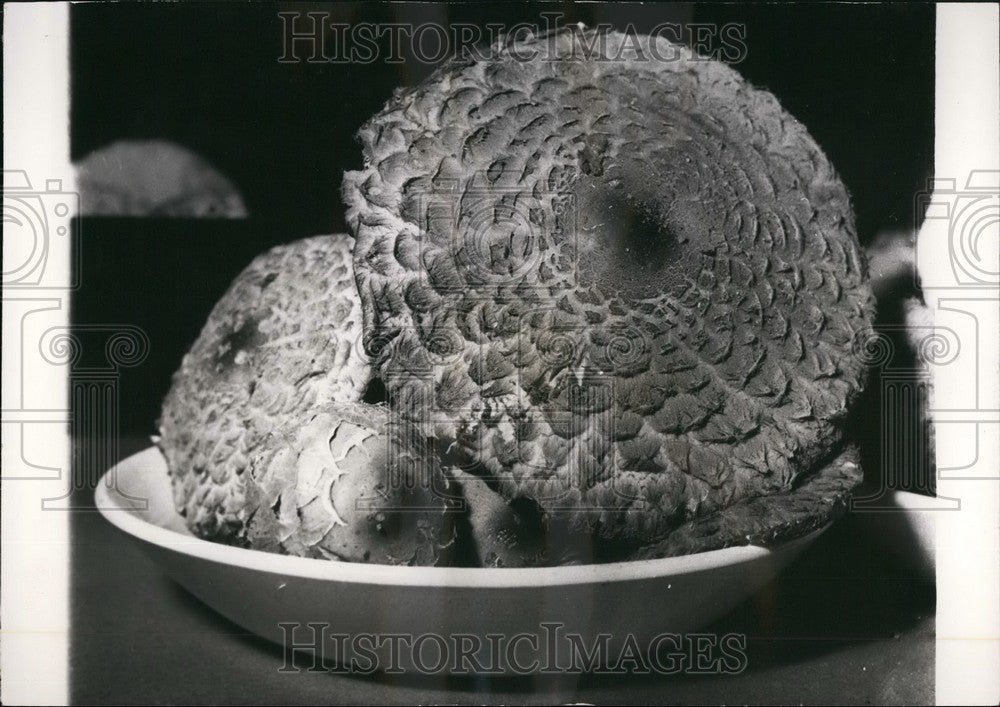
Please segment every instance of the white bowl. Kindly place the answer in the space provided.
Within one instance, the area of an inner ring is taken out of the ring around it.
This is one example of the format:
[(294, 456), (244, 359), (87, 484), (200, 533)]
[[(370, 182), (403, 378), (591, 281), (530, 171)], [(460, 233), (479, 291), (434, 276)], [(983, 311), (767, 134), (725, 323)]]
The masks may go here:
[[(168, 576), (229, 620), (282, 646), (292, 640), (303, 650), (313, 646), (325, 660), (357, 669), (463, 673), (483, 667), (498, 673), (524, 673), (553, 668), (553, 655), (560, 670), (572, 665), (571, 634), (587, 648), (606, 640), (607, 654), (613, 661), (628, 639), (644, 650), (665, 634), (685, 634), (708, 624), (755, 593), (814, 540), (824, 529), (774, 547), (743, 546), (673, 558), (607, 564), (540, 568), (425, 568), (345, 563), (280, 555), (222, 545), (192, 537), (174, 508), (166, 462), (155, 447), (123, 460), (103, 477), (94, 498), (103, 516), (139, 544)], [(678, 642), (668, 635), (657, 645), (675, 646)], [(472, 649), (472, 658), (463, 661), (460, 651)], [(449, 656), (443, 666), (439, 653)]]

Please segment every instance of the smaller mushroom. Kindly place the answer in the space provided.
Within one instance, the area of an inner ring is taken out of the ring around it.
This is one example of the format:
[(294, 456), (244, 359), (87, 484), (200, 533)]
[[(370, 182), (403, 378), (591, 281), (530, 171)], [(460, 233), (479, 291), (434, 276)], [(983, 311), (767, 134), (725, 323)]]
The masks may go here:
[(157, 445), (163, 453), (172, 478), (175, 504), (190, 530), (199, 537), (237, 544), (242, 543), (246, 522), (245, 481), (253, 457), (260, 452), (265, 435), (288, 422), (305, 420), (314, 407), (328, 403), (361, 401), (372, 375), (368, 361), (358, 353), (357, 342), (361, 335), (361, 307), (353, 276), (350, 237), (343, 234), (313, 237), (278, 246), (258, 256), (238, 275), (214, 308), (175, 374), (159, 418)]
[(431, 566), (442, 562), (453, 538), (448, 484), (432, 454), (422, 453), (420, 444), (390, 422), (386, 407), (357, 403), (339, 403), (312, 410), (302, 419), (291, 419), (267, 435), (252, 463), (246, 486), (247, 514), (247, 540), (251, 548), (314, 558), (383, 564)]

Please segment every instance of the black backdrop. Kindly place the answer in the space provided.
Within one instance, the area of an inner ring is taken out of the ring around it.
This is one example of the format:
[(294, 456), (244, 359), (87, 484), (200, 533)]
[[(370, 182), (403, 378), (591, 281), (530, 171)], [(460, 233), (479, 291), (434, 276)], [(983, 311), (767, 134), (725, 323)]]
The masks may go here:
[(122, 434), (149, 434), (171, 374), (228, 282), (256, 253), (273, 244), (308, 235), (344, 229), (339, 193), (340, 173), (361, 164), (354, 132), (399, 86), (415, 83), (435, 68), (411, 56), (401, 64), (378, 61), (351, 64), (279, 63), (284, 41), (281, 10), (324, 11), (336, 22), (458, 22), (545, 25), (542, 12), (560, 12), (563, 22), (610, 23), (622, 30), (630, 21), (639, 31), (664, 21), (745, 24), (747, 55), (735, 68), (753, 83), (770, 89), (793, 115), (803, 122), (830, 157), (853, 194), (861, 239), (867, 243), (881, 230), (914, 227), (914, 196), (933, 172), (934, 7), (928, 4), (664, 5), (541, 3), (452, 4), (346, 3), (323, 5), (151, 3), (73, 5), (71, 13), (71, 147), (74, 160), (117, 138), (167, 138), (197, 151), (233, 180), (242, 192), (252, 217), (245, 222), (185, 221), (90, 218), (81, 222), (81, 287), (72, 299), (75, 322), (141, 325), (151, 339), (149, 357), (121, 377)]

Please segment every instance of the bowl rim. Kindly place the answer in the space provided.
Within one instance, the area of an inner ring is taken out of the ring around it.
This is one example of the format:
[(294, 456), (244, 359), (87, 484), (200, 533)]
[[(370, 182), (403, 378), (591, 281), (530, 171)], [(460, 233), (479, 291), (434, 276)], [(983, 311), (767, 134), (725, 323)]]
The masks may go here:
[(342, 562), (286, 555), (226, 545), (183, 534), (153, 523), (122, 503), (123, 498), (111, 481), (112, 475), (125, 470), (151, 468), (157, 473), (167, 474), (166, 461), (157, 447), (151, 446), (122, 460), (103, 474), (95, 490), (94, 504), (105, 519), (124, 533), (156, 547), (208, 561), (254, 571), (292, 577), (353, 584), (466, 588), (531, 588), (598, 583), (614, 583), (686, 575), (761, 560), (807, 543), (826, 530), (830, 524), (823, 525), (807, 534), (770, 547), (751, 545), (736, 546), (676, 557), (595, 564), (521, 568), (418, 567)]

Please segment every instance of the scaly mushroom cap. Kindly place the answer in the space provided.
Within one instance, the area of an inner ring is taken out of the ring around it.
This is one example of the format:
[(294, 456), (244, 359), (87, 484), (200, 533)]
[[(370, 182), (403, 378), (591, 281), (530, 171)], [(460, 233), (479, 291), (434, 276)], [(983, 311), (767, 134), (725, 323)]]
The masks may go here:
[[(749, 86), (735, 71), (663, 40), (570, 28), (500, 46), (489, 59), (452, 59), (418, 87), (400, 92), (360, 130), (365, 168), (345, 175), (343, 192), (355, 238), (355, 268), (364, 311), (366, 340), (397, 409), (484, 466), (506, 498), (530, 497), (549, 513), (563, 512), (575, 526), (612, 541), (658, 542), (695, 520), (757, 497), (788, 493), (819, 468), (841, 480), (836, 500), (859, 481), (855, 464), (826, 463), (841, 453), (840, 423), (863, 385), (866, 365), (851, 349), (855, 333), (871, 326), (873, 303), (847, 191), (819, 147), (770, 93)], [(812, 516), (838, 506), (827, 495)], [(715, 530), (718, 544), (730, 544), (732, 533)]]
[(246, 484), (248, 545), (255, 549), (323, 559), (419, 566), (435, 565), (445, 557), (451, 541), (453, 515), (447, 500), (454, 495), (437, 462), (424, 443), (407, 435), (405, 424), (394, 424), (386, 407), (354, 402), (321, 405), (291, 416), (267, 435), (253, 457)]
[(360, 351), (361, 311), (353, 274), (350, 237), (344, 234), (309, 238), (275, 248), (255, 258), (235, 280), (215, 307), (174, 377), (160, 414), (158, 443), (172, 476), (175, 502), (191, 531), (202, 537), (235, 542), (243, 539), (248, 511), (245, 496), (245, 475), (267, 435), (290, 420), (300, 419), (316, 405), (361, 400), (371, 375), (370, 364)]

